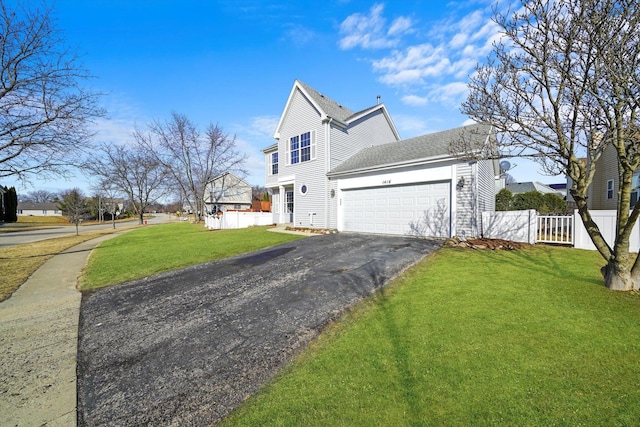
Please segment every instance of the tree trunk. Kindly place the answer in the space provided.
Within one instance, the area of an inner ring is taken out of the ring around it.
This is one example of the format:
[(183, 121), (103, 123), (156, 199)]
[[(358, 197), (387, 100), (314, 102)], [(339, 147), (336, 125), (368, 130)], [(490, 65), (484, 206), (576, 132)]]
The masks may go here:
[(618, 291), (630, 291), (634, 289), (634, 281), (628, 267), (628, 263), (622, 263), (615, 259), (611, 259), (608, 264), (601, 268), (601, 272), (603, 276), (605, 284), (608, 289)]

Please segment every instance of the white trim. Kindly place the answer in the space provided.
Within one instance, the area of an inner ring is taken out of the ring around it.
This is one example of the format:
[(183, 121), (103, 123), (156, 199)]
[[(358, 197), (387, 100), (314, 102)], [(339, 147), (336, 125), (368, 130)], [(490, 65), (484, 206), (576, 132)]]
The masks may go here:
[(325, 117), (326, 113), (315, 101), (311, 95), (304, 89), (298, 80), (295, 80), (294, 84), (291, 90), (288, 98), (280, 118), (273, 136), (275, 139), (279, 139), (281, 134), (281, 128), (283, 124), (286, 115), (287, 115), (292, 103), (294, 97), (297, 89), (319, 113), (321, 117)]
[(279, 177), (278, 182), (278, 183), (280, 186), (294, 184), (295, 180), (295, 175), (287, 175), (289, 176), (285, 176)]

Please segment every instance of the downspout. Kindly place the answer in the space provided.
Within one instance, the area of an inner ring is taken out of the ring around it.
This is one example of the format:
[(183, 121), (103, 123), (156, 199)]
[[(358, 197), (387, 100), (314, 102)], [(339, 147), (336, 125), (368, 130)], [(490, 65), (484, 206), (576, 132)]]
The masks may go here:
[(329, 192), (329, 186), (328, 184), (329, 180), (326, 175), (330, 170), (331, 162), (330, 141), (330, 137), (331, 123), (334, 119), (332, 117), (328, 117), (328, 121), (326, 121), (325, 138), (325, 157), (324, 196), (324, 213), (325, 223), (324, 228), (327, 229), (329, 228), (329, 211), (330, 213), (329, 205), (330, 201)]
[(479, 162), (475, 161), (472, 167), (472, 171), (473, 189), (472, 199), (474, 206), (474, 237), (479, 237), (479, 220), (478, 216), (479, 212), (479, 204), (478, 191), (479, 187), (478, 182), (478, 163)]

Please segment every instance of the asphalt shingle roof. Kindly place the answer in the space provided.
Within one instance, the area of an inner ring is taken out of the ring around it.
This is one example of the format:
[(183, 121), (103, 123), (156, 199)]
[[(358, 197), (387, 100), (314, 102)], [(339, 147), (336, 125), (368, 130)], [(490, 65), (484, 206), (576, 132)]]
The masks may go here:
[(508, 183), (505, 187), (514, 194), (523, 193), (533, 191), (537, 191), (541, 193), (555, 193), (556, 190), (547, 185), (537, 182), (520, 182), (516, 183)]
[(348, 118), (354, 114), (354, 112), (329, 98), (302, 82), (299, 79), (298, 82), (327, 115), (344, 123)]
[(339, 174), (390, 166), (406, 164), (431, 158), (451, 155), (450, 150), (451, 143), (463, 139), (475, 147), (482, 147), (490, 133), (491, 126), (484, 124), (474, 124), (399, 141), (365, 148), (354, 155), (333, 169), (329, 174)]

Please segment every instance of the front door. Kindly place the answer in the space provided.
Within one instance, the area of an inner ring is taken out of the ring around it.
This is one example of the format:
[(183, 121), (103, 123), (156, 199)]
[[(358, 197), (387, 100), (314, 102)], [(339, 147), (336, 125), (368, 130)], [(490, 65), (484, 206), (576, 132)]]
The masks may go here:
[(292, 223), (293, 223), (294, 203), (294, 192), (292, 191), (286, 191), (285, 209), (286, 219), (287, 217), (287, 222)]

